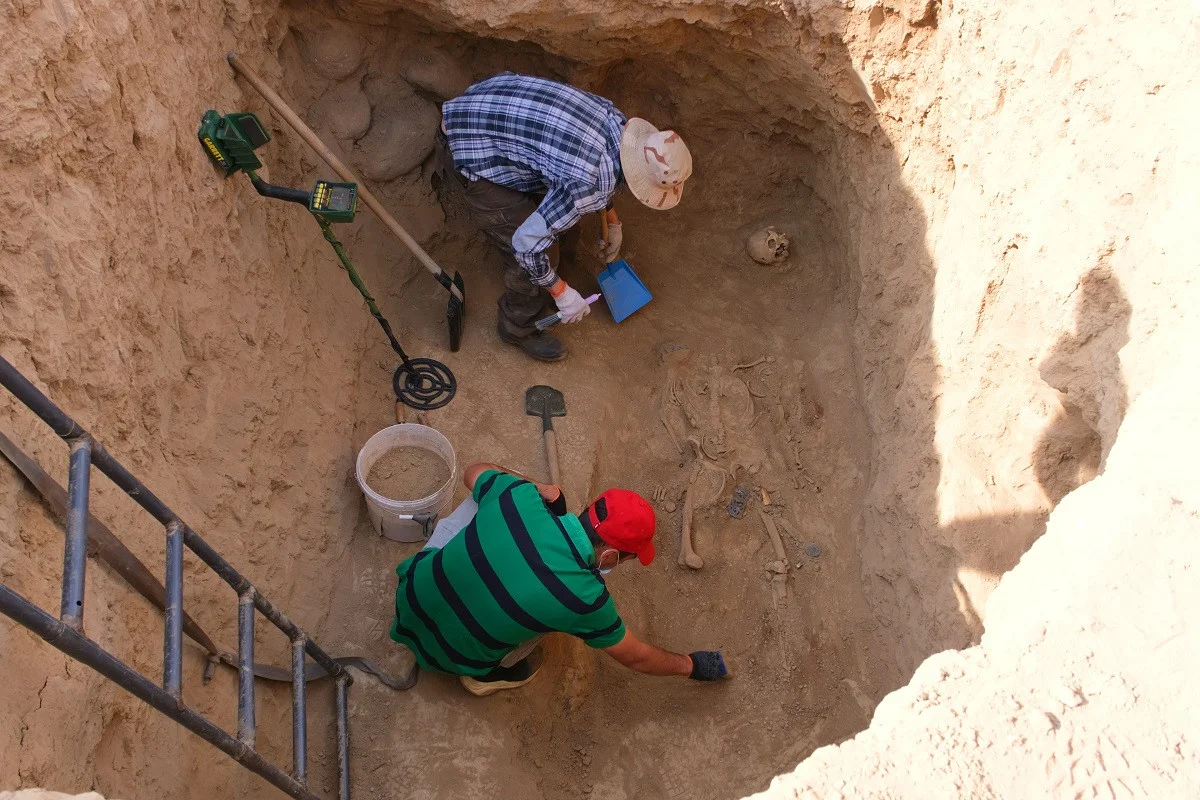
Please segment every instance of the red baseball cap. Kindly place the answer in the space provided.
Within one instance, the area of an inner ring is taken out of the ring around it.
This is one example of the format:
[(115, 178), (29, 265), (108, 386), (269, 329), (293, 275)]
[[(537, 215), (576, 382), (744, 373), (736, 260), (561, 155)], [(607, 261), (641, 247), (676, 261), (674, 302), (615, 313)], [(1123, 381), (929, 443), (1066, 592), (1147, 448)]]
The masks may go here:
[(656, 525), (655, 513), (649, 503), (636, 492), (622, 489), (609, 489), (602, 494), (587, 508), (587, 517), (597, 535), (607, 543), (624, 552), (636, 554), (641, 564), (648, 565), (654, 560), (656, 550), (653, 541)]

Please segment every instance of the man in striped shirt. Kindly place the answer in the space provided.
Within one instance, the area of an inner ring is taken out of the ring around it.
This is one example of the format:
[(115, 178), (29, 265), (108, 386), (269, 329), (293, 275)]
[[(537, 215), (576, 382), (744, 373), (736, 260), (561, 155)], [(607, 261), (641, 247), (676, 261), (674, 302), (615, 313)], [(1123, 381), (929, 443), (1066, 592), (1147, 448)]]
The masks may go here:
[(538, 332), (532, 323), (545, 313), (548, 297), (553, 299), (565, 322), (576, 323), (590, 312), (582, 296), (558, 275), (559, 238), (575, 227), (585, 213), (606, 211), (610, 235), (603, 254), (607, 262), (615, 260), (622, 241), (622, 226), (611, 203), (615, 192), (624, 184), (640, 202), (662, 211), (676, 206), (692, 169), (691, 153), (674, 131), (660, 131), (643, 119), (626, 117), (608, 100), (560, 83), (506, 72), (471, 86), (463, 95), (442, 105), (442, 126), (437, 138), (437, 175), (442, 185), (465, 201), (472, 221), (500, 249), (505, 263), (505, 292), (499, 300), (498, 332), (501, 338), (540, 360), (559, 360), (567, 354), (563, 343), (551, 334)]
[(433, 542), (397, 567), (396, 617), (390, 636), (410, 649), (423, 669), (456, 674), (471, 693), (482, 696), (529, 682), (537, 670), (530, 655), (542, 635), (555, 631), (577, 636), (591, 647), (603, 649), (621, 664), (646, 674), (687, 676), (699, 680), (715, 680), (729, 675), (720, 651), (700, 651), (683, 656), (640, 641), (623, 623), (600, 573), (634, 557), (647, 566), (654, 557), (654, 511), (636, 492), (610, 489), (578, 516), (567, 515), (563, 494), (557, 486), (537, 484), (520, 475), (488, 463), (467, 467), (463, 479), (479, 509), (469, 523), (445, 542)]

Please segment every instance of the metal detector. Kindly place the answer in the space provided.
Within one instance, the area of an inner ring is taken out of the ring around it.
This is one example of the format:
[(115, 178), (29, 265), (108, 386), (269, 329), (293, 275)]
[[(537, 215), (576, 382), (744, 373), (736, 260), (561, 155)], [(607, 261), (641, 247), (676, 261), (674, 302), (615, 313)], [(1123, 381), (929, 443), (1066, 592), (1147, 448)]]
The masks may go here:
[(255, 173), (263, 164), (254, 152), (271, 138), (254, 113), (245, 112), (222, 115), (213, 109), (203, 115), (197, 135), (211, 161), (228, 176), (244, 171), (258, 193), (265, 197), (293, 202), (305, 206), (315, 219), (353, 284), (361, 294), (401, 361), (393, 376), (393, 389), (398, 400), (415, 409), (426, 410), (441, 408), (450, 402), (456, 391), (456, 378), (445, 364), (430, 358), (411, 358), (405, 352), (346, 253), (341, 243), (332, 232), (331, 223), (352, 222), (357, 209), (358, 188), (356, 183), (318, 180), (311, 191), (307, 191), (269, 184)]

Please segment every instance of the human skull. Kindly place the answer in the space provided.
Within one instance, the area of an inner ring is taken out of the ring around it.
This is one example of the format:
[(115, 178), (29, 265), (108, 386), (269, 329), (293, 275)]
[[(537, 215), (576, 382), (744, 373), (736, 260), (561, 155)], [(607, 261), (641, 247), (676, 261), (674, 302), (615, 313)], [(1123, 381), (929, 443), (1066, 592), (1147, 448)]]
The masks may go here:
[(768, 227), (751, 234), (747, 241), (746, 249), (751, 258), (760, 264), (769, 265), (779, 263), (788, 257), (789, 238), (772, 227)]

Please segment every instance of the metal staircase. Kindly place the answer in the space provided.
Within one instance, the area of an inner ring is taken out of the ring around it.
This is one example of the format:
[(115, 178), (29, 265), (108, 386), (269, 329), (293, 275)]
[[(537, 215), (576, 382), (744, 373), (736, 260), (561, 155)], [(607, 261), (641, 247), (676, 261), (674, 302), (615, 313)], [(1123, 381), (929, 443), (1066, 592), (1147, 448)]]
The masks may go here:
[[(69, 445), (68, 506), (60, 612), (57, 619), (4, 584), (0, 584), (0, 611), (66, 654), (88, 666), (207, 741), (290, 796), (302, 800), (323, 800), (307, 787), (306, 654), (319, 663), (336, 682), (335, 702), (340, 800), (350, 800), (347, 692), (353, 680), (349, 672), (276, 608), (257, 589), (106, 450), (94, 437), (72, 420), (7, 361), (0, 356), (0, 383), (38, 416)], [(162, 687), (158, 686), (91, 640), (83, 632), (84, 594), (88, 537), (90, 476), (93, 465), (165, 527), (165, 613)], [(238, 724), (236, 738), (188, 706), (183, 700), (182, 671), (184, 618), (183, 599), (183, 550), (187, 547), (232, 587), (238, 598)], [(255, 746), (254, 626), (256, 609), (291, 641), (293, 760), (291, 774), (261, 756)]]

